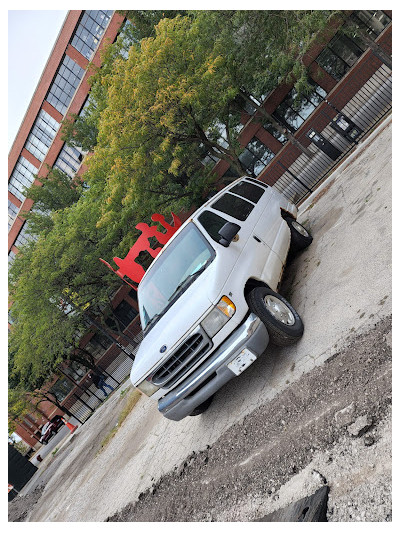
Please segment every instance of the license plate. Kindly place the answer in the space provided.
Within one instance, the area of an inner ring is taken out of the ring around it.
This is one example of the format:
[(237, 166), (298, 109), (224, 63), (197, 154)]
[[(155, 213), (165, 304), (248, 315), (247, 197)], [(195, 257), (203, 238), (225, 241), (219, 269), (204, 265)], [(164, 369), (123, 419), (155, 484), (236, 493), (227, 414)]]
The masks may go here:
[(249, 350), (245, 348), (238, 356), (227, 365), (229, 369), (237, 375), (239, 375), (249, 366), (257, 359), (256, 355)]

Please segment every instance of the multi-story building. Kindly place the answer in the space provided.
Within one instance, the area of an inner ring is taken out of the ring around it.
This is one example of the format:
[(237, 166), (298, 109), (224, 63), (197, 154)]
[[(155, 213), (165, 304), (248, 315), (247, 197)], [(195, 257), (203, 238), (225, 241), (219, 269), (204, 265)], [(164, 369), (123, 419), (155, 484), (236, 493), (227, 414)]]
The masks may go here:
[[(391, 68), (362, 38), (345, 33), (338, 33), (328, 41), (318, 41), (305, 59), (313, 89), (309, 94), (300, 97), (300, 104), (295, 104), (296, 93), (291, 85), (281, 85), (266, 96), (263, 105), (267, 112), (309, 151), (307, 156), (283, 134), (270, 125), (249, 102), (244, 102), (240, 128), (240, 142), (243, 148), (240, 159), (249, 174), (275, 186), (295, 201), (300, 202), (377, 122), (391, 110)], [(70, 176), (84, 173), (82, 161), (84, 155), (79, 149), (67, 147), (61, 139), (60, 124), (67, 113), (79, 113), (85, 104), (89, 91), (87, 66), (90, 60), (100, 66), (100, 50), (106, 41), (113, 43), (124, 21), (122, 16), (112, 11), (91, 11), (69, 11), (40, 80), (9, 155), (9, 263), (14, 258), (19, 246), (29, 237), (29, 228), (19, 212), (32, 208), (32, 202), (24, 197), (22, 188), (34, 182), (34, 175), (45, 176), (49, 167), (57, 167)], [(56, 380), (53, 386), (65, 405), (84, 421), (95, 408), (91, 398), (82, 393), (87, 371), (75, 365), (64, 369), (64, 378)], [(119, 379), (124, 371), (129, 372), (130, 360), (110, 339), (92, 330), (81, 340), (103, 368)], [(363, 10), (349, 13), (351, 21), (363, 29), (389, 58), (391, 54), (391, 11)], [(129, 333), (140, 336), (135, 292), (126, 285), (118, 291), (113, 300), (114, 310)], [(18, 434), (33, 447), (40, 425), (56, 412), (54, 405), (42, 403), (43, 418), (27, 417), (17, 430)], [(213, 161), (216, 173), (228, 183), (236, 174), (226, 161), (214, 159), (208, 155), (204, 161)], [(120, 343), (126, 345), (126, 340), (119, 338)]]

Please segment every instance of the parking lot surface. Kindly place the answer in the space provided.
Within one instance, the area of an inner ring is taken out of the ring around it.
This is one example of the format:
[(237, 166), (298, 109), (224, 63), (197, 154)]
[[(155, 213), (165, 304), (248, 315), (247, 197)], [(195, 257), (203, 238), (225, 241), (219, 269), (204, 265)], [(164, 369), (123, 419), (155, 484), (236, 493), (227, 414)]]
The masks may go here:
[(115, 414), (122, 400), (118, 391), (69, 439), (62, 454), (35, 476), (46, 483), (42, 496), (28, 517), (28, 521), (102, 521), (138, 498), (139, 494), (177, 466), (194, 451), (202, 450), (211, 445), (232, 426), (296, 382), (302, 375), (319, 366), (346, 344), (349, 336), (368, 332), (378, 321), (391, 314), (391, 120), (390, 116), (340, 166), (300, 208), (299, 221), (310, 230), (314, 238), (310, 247), (299, 254), (287, 269), (281, 291), (297, 310), (304, 321), (305, 333), (300, 342), (288, 348), (268, 347), (264, 355), (236, 379), (230, 382), (217, 393), (208, 411), (199, 417), (189, 417), (178, 423), (167, 420), (158, 413), (156, 404), (150, 398), (142, 397), (106, 448), (99, 453), (99, 443), (115, 420)]

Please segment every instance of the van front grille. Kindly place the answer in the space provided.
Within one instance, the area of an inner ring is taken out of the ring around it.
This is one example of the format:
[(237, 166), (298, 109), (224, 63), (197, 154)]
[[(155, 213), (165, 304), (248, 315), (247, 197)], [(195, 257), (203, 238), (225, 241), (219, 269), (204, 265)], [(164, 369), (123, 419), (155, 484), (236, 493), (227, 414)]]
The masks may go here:
[(151, 379), (152, 383), (163, 388), (170, 388), (194, 366), (195, 366), (212, 347), (212, 342), (201, 329), (192, 335), (183, 342), (161, 366), (156, 370)]

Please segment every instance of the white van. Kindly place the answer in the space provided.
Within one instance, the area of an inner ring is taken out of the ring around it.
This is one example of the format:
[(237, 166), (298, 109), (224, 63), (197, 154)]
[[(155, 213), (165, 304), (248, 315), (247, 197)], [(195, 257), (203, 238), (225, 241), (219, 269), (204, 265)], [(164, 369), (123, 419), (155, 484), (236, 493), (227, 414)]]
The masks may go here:
[(279, 345), (288, 345), (298, 340), (303, 334), (303, 324), (295, 310), (277, 291), (289, 250), (298, 250), (309, 245), (313, 239), (307, 230), (296, 221), (297, 208), (273, 188), (255, 179), (244, 177), (237, 180), (214, 196), (191, 216), (171, 238), (147, 270), (138, 288), (139, 310), (144, 336), (132, 367), (131, 381), (140, 391), (158, 401), (158, 409), (166, 418), (177, 421), (187, 416), (200, 414), (208, 407), (215, 392), (231, 379), (240, 374), (264, 352), (269, 341)]

